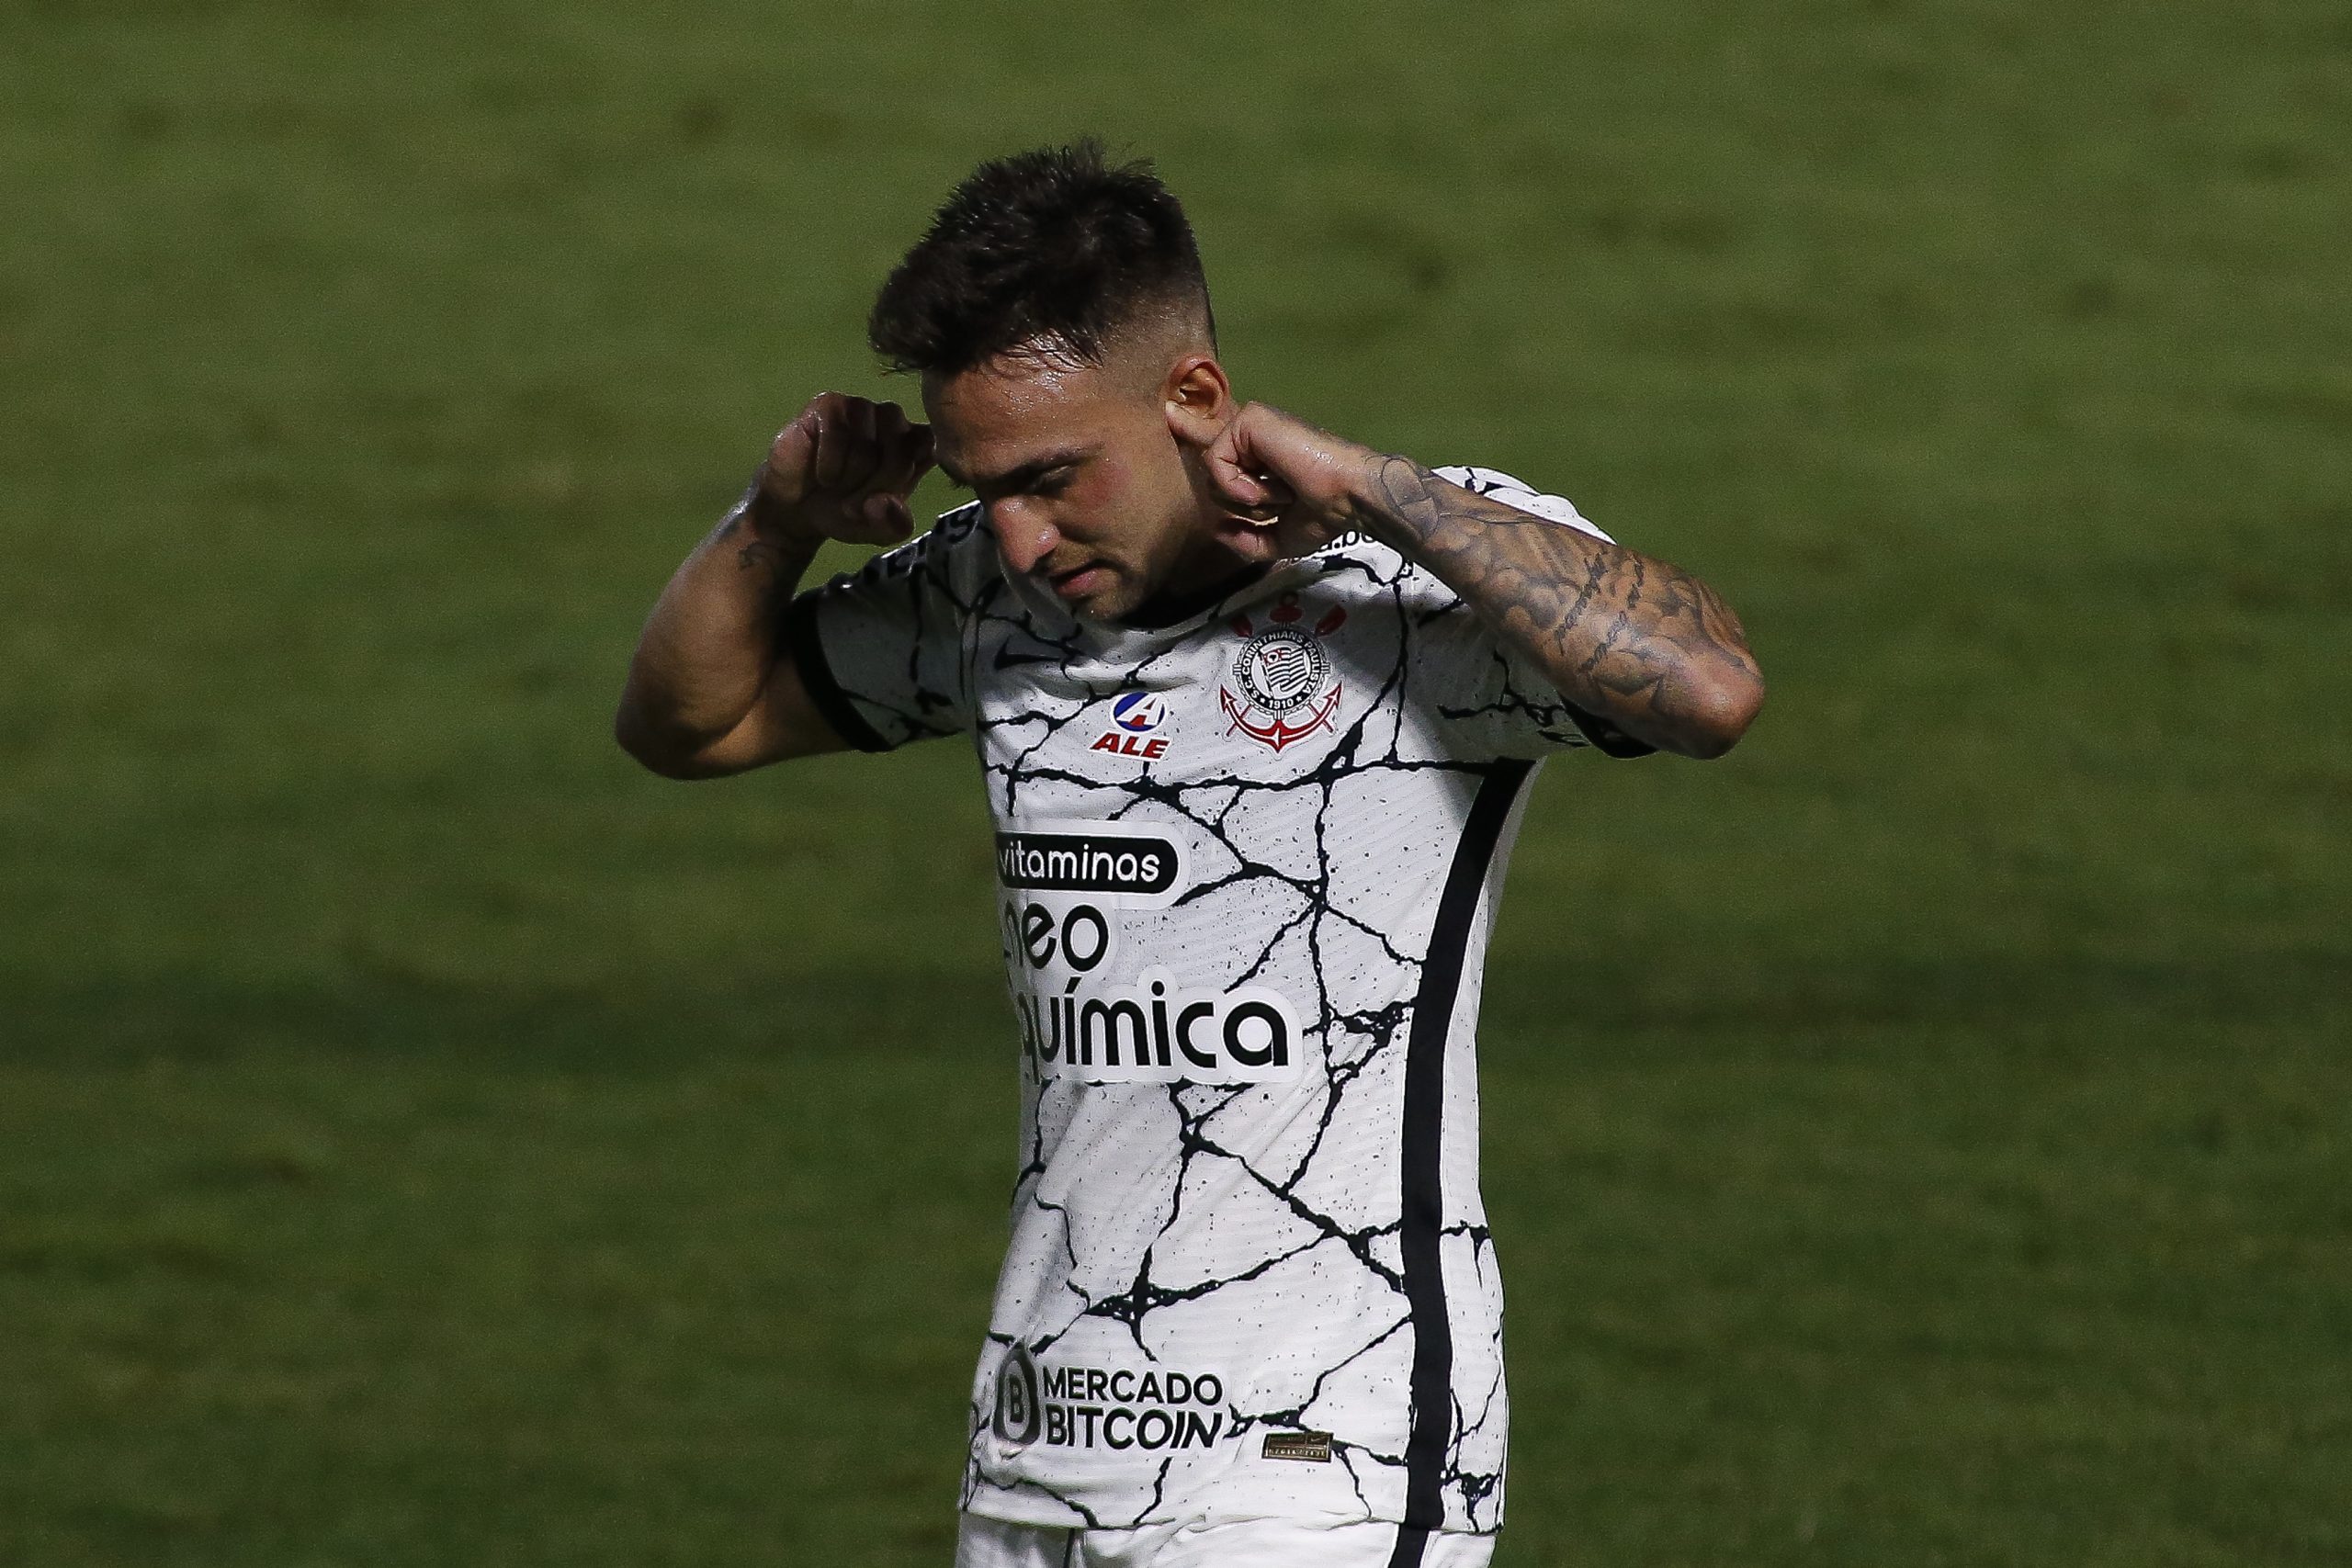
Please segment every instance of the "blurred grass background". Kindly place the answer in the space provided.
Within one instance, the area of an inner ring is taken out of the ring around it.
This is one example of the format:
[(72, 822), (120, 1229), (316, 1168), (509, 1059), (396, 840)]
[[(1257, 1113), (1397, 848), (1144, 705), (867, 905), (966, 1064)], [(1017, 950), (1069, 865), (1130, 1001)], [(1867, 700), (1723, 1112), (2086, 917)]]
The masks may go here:
[(1503, 1565), (2352, 1563), (2352, 14), (2330, 0), (1804, 0), (1794, 5), (876, 6), (17, 0), (0, 18), (0, 1561), (30, 1564), (945, 1563), (966, 1394), (1012, 1169), (1013, 1072), (973, 763), (953, 744), (682, 787), (639, 774), (607, 739), (609, 705), (650, 597), (810, 390), (897, 393), (861, 346), (871, 288), (978, 157), (1091, 130), (1156, 159), (1195, 214), (1240, 387), (1383, 447), (1510, 468), (1722, 586), (1747, 616), (1774, 683), (1766, 718), (1720, 765), (1555, 763), (1530, 814), (1489, 974), (1487, 1186), (1508, 1273), (1517, 1420)]

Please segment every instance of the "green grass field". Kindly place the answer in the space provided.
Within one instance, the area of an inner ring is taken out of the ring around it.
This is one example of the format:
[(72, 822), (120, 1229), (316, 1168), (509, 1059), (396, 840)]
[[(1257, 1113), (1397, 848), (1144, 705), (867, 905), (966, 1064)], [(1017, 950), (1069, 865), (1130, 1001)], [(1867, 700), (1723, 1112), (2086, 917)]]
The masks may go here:
[(1014, 1164), (1012, 1037), (989, 918), (989, 858), (970, 756), (952, 743), (687, 787), (640, 775), (607, 739), (611, 699), (650, 597), (810, 390), (885, 389), (861, 345), (870, 289), (977, 157), (1091, 129), (1153, 156), (1195, 212), (1241, 389), (1384, 447), (1511, 468), (1721, 585), (1747, 616), (1774, 685), (1765, 719), (1721, 764), (1555, 762), (1536, 794), (1489, 972), (1487, 1187), (1508, 1276), (1517, 1416), (1503, 1565), (2352, 1564), (2352, 19), (2335, 0), (1926, 0), (1143, 7), (17, 0), (0, 23), (0, 1563), (188, 1565), (946, 1564), (964, 1404)]

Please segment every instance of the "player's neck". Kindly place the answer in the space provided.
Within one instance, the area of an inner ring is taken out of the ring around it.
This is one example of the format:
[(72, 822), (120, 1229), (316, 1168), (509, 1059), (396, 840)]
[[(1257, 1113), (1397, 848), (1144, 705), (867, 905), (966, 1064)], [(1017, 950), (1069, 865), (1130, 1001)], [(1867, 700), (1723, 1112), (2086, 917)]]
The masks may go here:
[(1176, 624), (1209, 607), (1262, 576), (1269, 567), (1264, 563), (1243, 563), (1228, 554), (1225, 558), (1226, 570), (1222, 575), (1205, 580), (1194, 577), (1186, 587), (1167, 586), (1121, 619), (1126, 624), (1145, 629), (1156, 629)]

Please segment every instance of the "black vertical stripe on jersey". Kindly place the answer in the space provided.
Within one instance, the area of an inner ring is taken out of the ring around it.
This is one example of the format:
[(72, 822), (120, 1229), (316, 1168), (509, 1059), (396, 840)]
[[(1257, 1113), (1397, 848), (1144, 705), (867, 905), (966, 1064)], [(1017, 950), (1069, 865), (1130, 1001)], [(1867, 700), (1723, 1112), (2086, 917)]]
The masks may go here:
[(1516, 797), (1533, 764), (1513, 760), (1491, 765), (1474, 800), (1443, 888), (1414, 1005), (1407, 1054), (1401, 1143), (1402, 1203), (1400, 1238), (1404, 1280), (1415, 1339), (1410, 1393), (1412, 1419), (1407, 1445), (1407, 1497), (1404, 1524), (1390, 1568), (1410, 1568), (1420, 1561), (1426, 1532), (1443, 1526), (1442, 1476), (1452, 1422), (1452, 1337), (1442, 1274), (1442, 1123), (1448, 1038), (1467, 947), (1487, 871)]

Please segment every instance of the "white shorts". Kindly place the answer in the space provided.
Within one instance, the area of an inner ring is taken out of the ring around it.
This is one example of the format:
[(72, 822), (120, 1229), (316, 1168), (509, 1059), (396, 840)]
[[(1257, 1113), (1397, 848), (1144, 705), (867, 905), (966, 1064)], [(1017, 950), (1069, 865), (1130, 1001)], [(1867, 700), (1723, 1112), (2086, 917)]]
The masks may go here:
[(955, 1568), (1487, 1568), (1498, 1539), (1492, 1535), (1413, 1529), (1378, 1521), (1339, 1521), (1324, 1524), (1279, 1519), (1251, 1519), (1210, 1523), (1197, 1520), (1131, 1529), (1071, 1529), (1010, 1523), (967, 1514), (961, 1516)]

